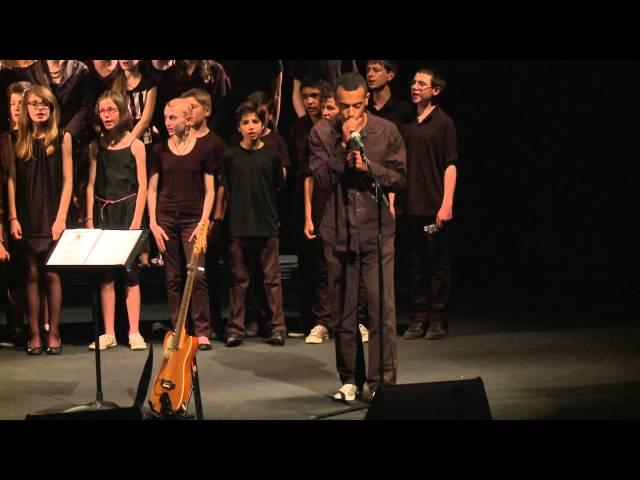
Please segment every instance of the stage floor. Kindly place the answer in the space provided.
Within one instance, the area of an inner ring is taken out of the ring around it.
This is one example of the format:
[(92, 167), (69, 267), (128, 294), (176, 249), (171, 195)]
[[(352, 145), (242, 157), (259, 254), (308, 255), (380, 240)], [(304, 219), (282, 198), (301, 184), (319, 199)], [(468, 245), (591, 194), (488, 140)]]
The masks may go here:
[[(398, 333), (399, 384), (483, 378), (493, 419), (640, 419), (640, 328), (631, 320), (593, 320), (526, 313), (483, 313), (459, 310), (454, 313), (448, 338), (439, 341), (405, 340), (400, 336), (407, 324), (406, 314), (400, 313)], [(335, 367), (334, 340), (318, 345), (306, 345), (303, 338), (289, 338), (284, 348), (264, 344), (261, 338), (254, 338), (235, 348), (226, 348), (223, 343), (215, 342), (212, 351), (198, 353), (204, 417), (208, 420), (272, 419), (276, 420), (306, 420), (344, 410), (344, 405), (329, 398), (340, 386)], [(0, 348), (0, 419), (23, 419), (27, 414), (58, 411), (95, 400), (95, 354), (87, 349), (91, 334), (90, 310), (77, 307), (67, 310), (62, 328), (63, 355), (28, 357), (23, 350)], [(143, 351), (131, 352), (125, 344), (102, 352), (102, 381), (104, 398), (121, 406), (132, 405), (147, 353)], [(152, 304), (143, 306), (143, 333), (149, 338), (152, 322), (162, 318), (166, 305)], [(161, 344), (160, 337), (154, 339), (154, 377), (161, 360)], [(366, 409), (330, 418), (355, 420), (364, 418)]]

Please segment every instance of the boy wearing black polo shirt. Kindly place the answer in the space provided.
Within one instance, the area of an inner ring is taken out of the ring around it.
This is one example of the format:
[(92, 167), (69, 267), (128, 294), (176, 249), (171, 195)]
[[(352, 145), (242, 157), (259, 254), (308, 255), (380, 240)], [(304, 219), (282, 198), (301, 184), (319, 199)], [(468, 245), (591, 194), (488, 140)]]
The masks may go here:
[(456, 164), (458, 160), (456, 130), (452, 119), (439, 108), (435, 101), (445, 88), (445, 81), (440, 75), (429, 69), (421, 69), (415, 74), (411, 87), (411, 98), (417, 110), (400, 128), (407, 150), (407, 186), (400, 194), (399, 207), (402, 221), (407, 229), (408, 236), (406, 248), (409, 262), (410, 316), (411, 324), (404, 334), (405, 339), (425, 338), (429, 340), (445, 338), (447, 331), (447, 310), (450, 288), (450, 273), (447, 244), (448, 226), (453, 217), (453, 200), (457, 175)]
[(398, 68), (397, 63), (391, 60), (369, 60), (367, 64), (366, 76), (367, 82), (371, 97), (367, 106), (367, 110), (372, 113), (399, 125), (404, 118), (410, 113), (412, 109), (410, 104), (392, 95), (390, 84), (397, 74)]
[(279, 238), (277, 204), (277, 191), (285, 185), (281, 161), (274, 151), (266, 147), (261, 137), (264, 126), (264, 113), (255, 104), (243, 103), (236, 111), (236, 120), (242, 139), (239, 145), (230, 147), (222, 156), (223, 172), (223, 184), (227, 195), (230, 235), (229, 259), (232, 278), (230, 293), (230, 317), (227, 329), (228, 333), (227, 346), (232, 347), (241, 344), (245, 333), (245, 300), (251, 277), (251, 268), (255, 263), (255, 258), (259, 259), (264, 278), (264, 289), (272, 315), (271, 321), (267, 326), (269, 335), (266, 341), (274, 345), (285, 345), (286, 331), (282, 301), (281, 278), (279, 263)]

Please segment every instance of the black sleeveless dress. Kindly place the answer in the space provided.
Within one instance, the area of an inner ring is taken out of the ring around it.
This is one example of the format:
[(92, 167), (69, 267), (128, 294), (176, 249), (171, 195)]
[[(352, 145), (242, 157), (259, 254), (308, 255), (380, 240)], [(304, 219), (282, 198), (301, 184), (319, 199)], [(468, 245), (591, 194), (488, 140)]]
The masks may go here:
[(97, 157), (93, 222), (96, 228), (107, 229), (129, 229), (134, 216), (138, 189), (136, 162), (130, 146), (115, 150), (111, 150), (100, 146)]
[(16, 198), (17, 218), (21, 225), (25, 247), (29, 248), (39, 254), (47, 252), (53, 244), (52, 234), (51, 230), (59, 209), (63, 183), (62, 164), (62, 139), (65, 132), (62, 131), (55, 145), (55, 149), (51, 154), (47, 155), (43, 139), (34, 139), (32, 144), (33, 154), (31, 158), (27, 160), (16, 158)]

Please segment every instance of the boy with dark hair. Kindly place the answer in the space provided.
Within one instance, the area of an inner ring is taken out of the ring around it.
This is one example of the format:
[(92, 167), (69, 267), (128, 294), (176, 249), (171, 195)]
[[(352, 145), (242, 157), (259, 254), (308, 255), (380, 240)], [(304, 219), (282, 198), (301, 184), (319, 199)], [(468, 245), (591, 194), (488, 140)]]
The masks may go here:
[(399, 206), (400, 219), (408, 234), (407, 251), (409, 267), (410, 313), (411, 324), (404, 334), (405, 339), (425, 338), (429, 340), (445, 338), (447, 331), (447, 311), (450, 287), (450, 274), (447, 243), (449, 223), (453, 217), (453, 200), (457, 175), (456, 163), (458, 159), (456, 131), (453, 121), (436, 103), (445, 86), (445, 80), (436, 72), (429, 69), (419, 69), (415, 75), (411, 87), (411, 98), (416, 108), (411, 118), (400, 126), (407, 149), (407, 170), (408, 176), (407, 189), (400, 193)]
[(229, 261), (232, 278), (230, 293), (230, 315), (227, 331), (227, 347), (233, 347), (242, 343), (245, 332), (245, 300), (251, 277), (250, 271), (258, 258), (260, 263), (264, 279), (263, 283), (272, 318), (268, 326), (269, 336), (266, 341), (273, 345), (284, 345), (286, 334), (279, 262), (279, 237), (277, 203), (277, 191), (284, 186), (284, 176), (280, 159), (274, 151), (265, 146), (262, 136), (265, 119), (264, 111), (253, 103), (243, 103), (236, 110), (237, 127), (242, 137), (239, 145), (230, 147), (222, 156), (223, 170), (223, 181), (228, 203), (230, 235)]
[[(267, 148), (275, 152), (281, 161), (285, 180), (290, 166), (289, 154), (286, 140), (281, 134), (270, 127), (274, 122), (274, 98), (264, 91), (255, 91), (246, 98), (247, 103), (255, 104), (264, 117), (264, 128), (261, 134), (261, 139)], [(257, 285), (262, 283), (262, 278), (259, 270), (255, 270), (256, 277), (252, 281), (246, 296), (246, 320), (245, 337), (254, 337), (258, 335), (263, 324), (267, 322), (270, 314), (262, 291), (256, 289)], [(278, 210), (279, 218), (288, 218), (287, 203), (282, 198), (284, 191), (278, 193)], [(232, 137), (232, 145), (238, 145), (243, 138), (237, 131)], [(263, 308), (265, 315), (260, 312)]]
[(298, 256), (299, 271), (302, 282), (301, 288), (300, 311), (301, 320), (300, 329), (303, 335), (311, 330), (311, 334), (306, 338), (305, 343), (321, 343), (328, 339), (328, 325), (330, 317), (329, 300), (326, 289), (319, 291), (322, 254), (322, 243), (314, 234), (305, 231), (307, 209), (310, 216), (313, 185), (309, 163), (308, 136), (313, 126), (322, 120), (321, 100), (329, 85), (318, 75), (307, 75), (301, 81), (301, 96), (305, 115), (295, 120), (291, 126), (289, 136), (294, 169), (298, 171), (292, 188), (293, 220), (293, 235)]
[(398, 67), (397, 63), (391, 60), (369, 60), (367, 64), (367, 83), (372, 96), (366, 109), (372, 113), (393, 122), (397, 125), (411, 112), (411, 105), (408, 103), (393, 96), (390, 87), (390, 83), (396, 76), (398, 72)]

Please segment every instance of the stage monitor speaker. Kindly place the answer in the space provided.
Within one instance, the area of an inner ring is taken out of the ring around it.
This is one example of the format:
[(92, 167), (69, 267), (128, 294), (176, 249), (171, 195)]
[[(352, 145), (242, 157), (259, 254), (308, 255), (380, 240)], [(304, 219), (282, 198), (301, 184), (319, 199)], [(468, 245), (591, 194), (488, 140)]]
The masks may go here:
[(38, 414), (34, 415), (30, 414), (25, 417), (25, 420), (105, 420), (109, 421), (116, 420), (142, 420), (143, 418), (141, 409), (135, 405), (131, 407), (93, 410), (77, 412)]
[(474, 379), (413, 384), (383, 386), (376, 393), (369, 407), (365, 420), (492, 420), (491, 414), (482, 379), (478, 377)]

